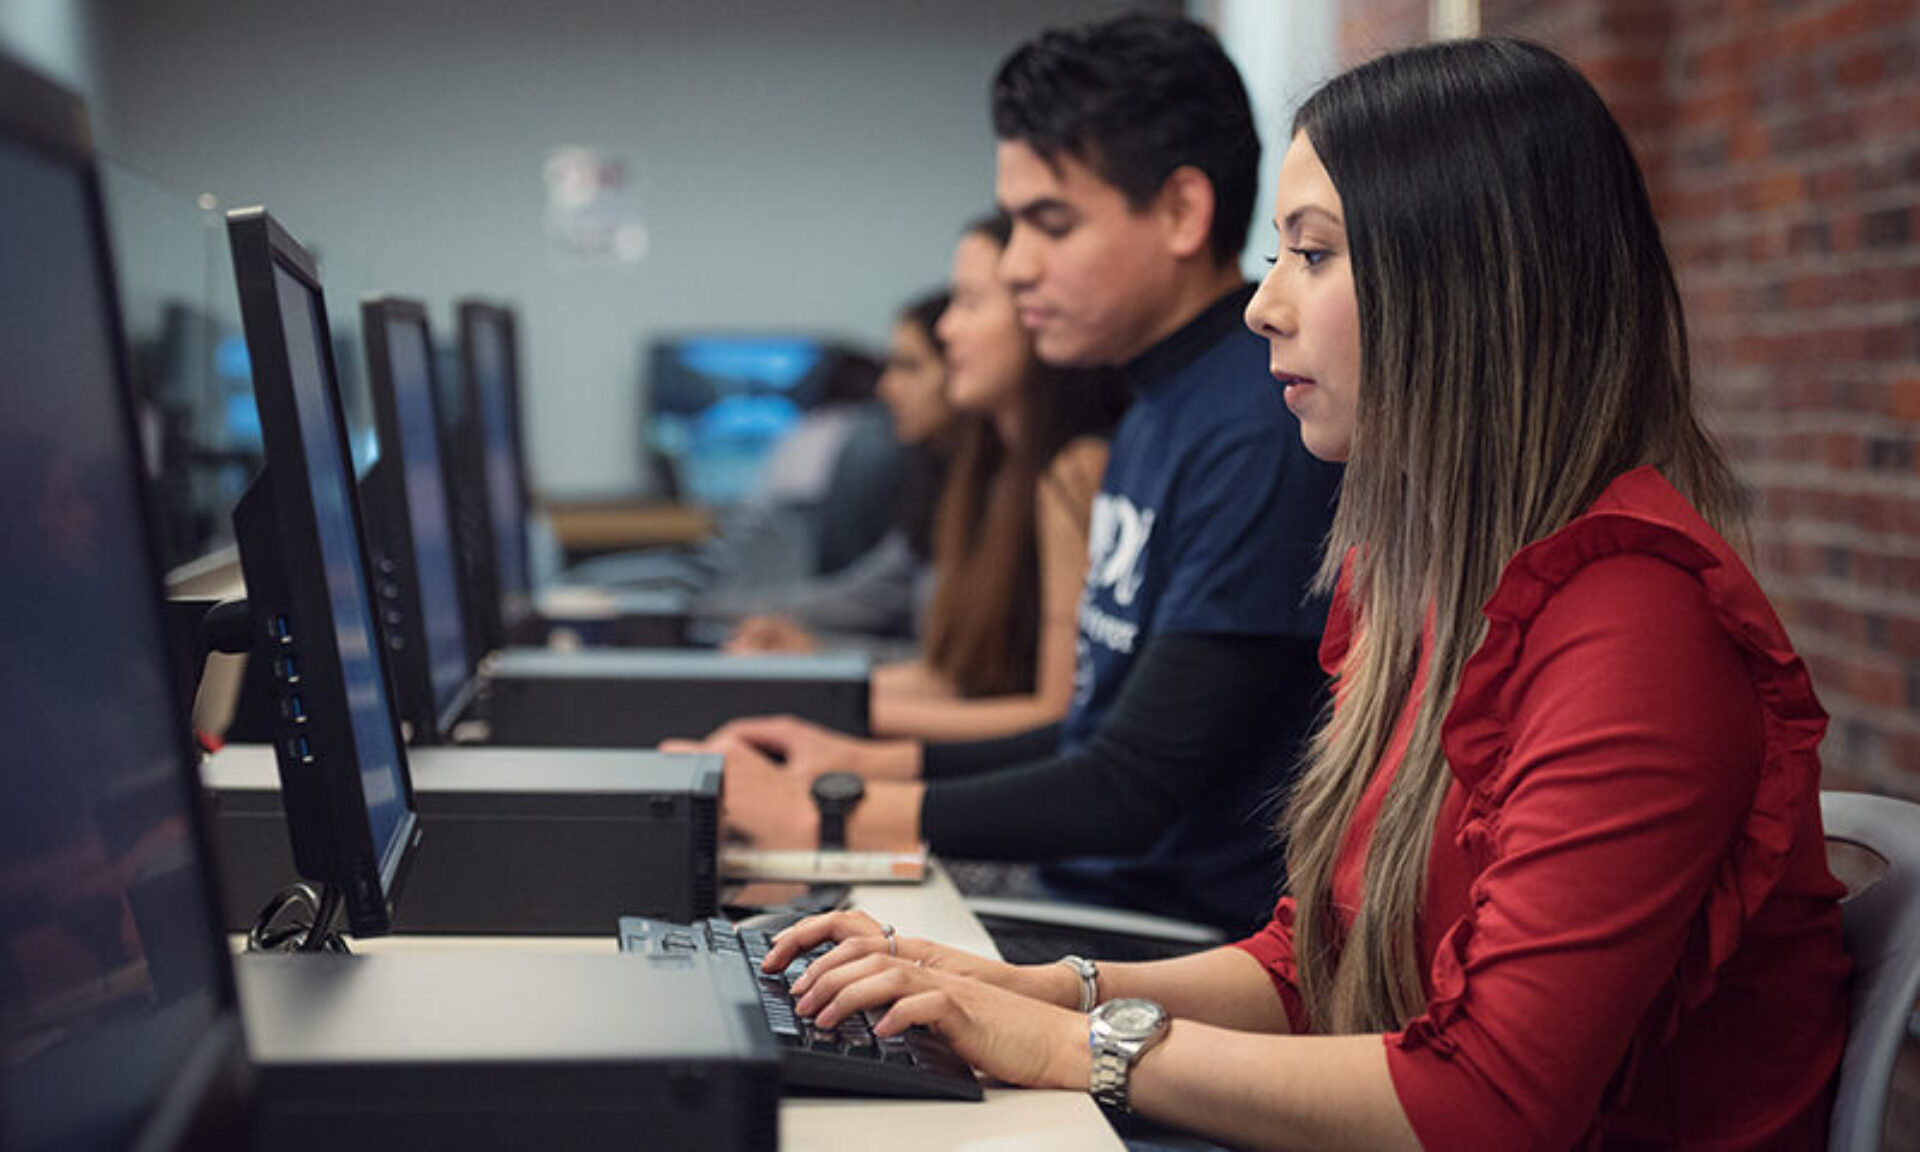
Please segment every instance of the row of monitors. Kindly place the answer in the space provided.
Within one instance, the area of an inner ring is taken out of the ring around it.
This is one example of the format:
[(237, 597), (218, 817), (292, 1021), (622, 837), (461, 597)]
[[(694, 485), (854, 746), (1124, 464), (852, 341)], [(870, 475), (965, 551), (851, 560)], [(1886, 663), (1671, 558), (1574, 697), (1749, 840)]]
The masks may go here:
[[(9, 371), (1, 464), (6, 647), (0, 650), (0, 716), (14, 740), (0, 774), (0, 1127), (4, 1147), (176, 1147), (210, 1134), (218, 1147), (244, 1093), (245, 1066), (232, 975), (198, 798), (197, 760), (186, 731), (179, 668), (166, 654), (154, 498), (140, 464), (134, 401), (85, 110), (71, 94), (0, 57), (0, 360)], [(233, 513), (248, 585), (256, 655), (273, 670), (276, 753), (296, 866), (341, 905), (356, 935), (383, 933), (418, 829), (381, 626), (390, 593), (369, 553), (361, 500), (378, 504), (393, 536), (373, 543), (378, 555), (418, 558), (419, 618), (427, 625), (423, 668), (437, 705), (449, 702), (483, 650), (497, 644), (529, 601), (511, 315), (480, 304), (462, 308), (464, 350), (476, 390), (465, 460), (439, 460), (431, 336), (419, 305), (386, 299), (366, 305), (380, 435), (400, 449), (356, 486), (320, 279), (310, 255), (259, 208), (230, 215), (229, 237), (268, 465)], [(463, 512), (450, 494), (475, 497)]]

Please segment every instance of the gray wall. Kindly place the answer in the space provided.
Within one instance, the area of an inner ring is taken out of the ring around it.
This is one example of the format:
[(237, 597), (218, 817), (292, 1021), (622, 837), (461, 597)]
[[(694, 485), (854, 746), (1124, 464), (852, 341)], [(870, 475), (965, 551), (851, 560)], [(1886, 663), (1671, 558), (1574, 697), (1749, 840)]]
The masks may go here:
[(96, 102), (101, 98), (101, 91), (95, 82), (94, 50), (96, 39), (90, 27), (90, 5), (72, 0), (0, 0), (0, 48)]
[[(686, 327), (806, 327), (879, 342), (896, 303), (943, 278), (957, 226), (992, 200), (992, 139), (985, 113), (985, 85), (1003, 53), (1039, 27), (1113, 12), (1107, 0), (333, 0), (174, 0), (100, 4), (97, 15), (107, 152), (186, 196), (212, 192), (226, 206), (260, 202), (324, 254), (336, 312), (345, 294), (383, 289), (426, 298), (444, 335), (453, 297), (472, 293), (514, 301), (521, 308), (531, 464), (536, 485), (549, 496), (618, 489), (638, 484), (639, 372), (650, 333)], [(641, 263), (613, 267), (553, 259), (544, 234), (542, 166), (551, 148), (583, 144), (633, 161), (652, 247)]]

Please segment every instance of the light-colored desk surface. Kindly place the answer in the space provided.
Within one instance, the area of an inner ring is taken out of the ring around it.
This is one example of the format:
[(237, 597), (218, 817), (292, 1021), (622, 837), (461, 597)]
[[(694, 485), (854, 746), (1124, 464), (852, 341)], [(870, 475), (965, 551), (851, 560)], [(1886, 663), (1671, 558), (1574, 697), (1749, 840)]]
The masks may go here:
[[(1018, 1149), (1043, 1149), (1054, 1152), (1114, 1152), (1123, 1146), (1089, 1097), (1079, 1092), (1039, 1091), (988, 1086), (984, 1103), (903, 1101), (814, 1097), (783, 1100), (780, 1111), (780, 1148), (796, 1152), (1009, 1152)], [(993, 955), (993, 944), (942, 870), (935, 866), (926, 884), (861, 886), (854, 889), (854, 905), (910, 934)], [(399, 936), (354, 943), (356, 951), (369, 954), (401, 949), (527, 948), (608, 951), (618, 946), (611, 932), (600, 938)]]
[(663, 545), (695, 543), (713, 534), (714, 520), (710, 511), (691, 505), (606, 501), (548, 504), (545, 509), (561, 547), (570, 552), (592, 553)]

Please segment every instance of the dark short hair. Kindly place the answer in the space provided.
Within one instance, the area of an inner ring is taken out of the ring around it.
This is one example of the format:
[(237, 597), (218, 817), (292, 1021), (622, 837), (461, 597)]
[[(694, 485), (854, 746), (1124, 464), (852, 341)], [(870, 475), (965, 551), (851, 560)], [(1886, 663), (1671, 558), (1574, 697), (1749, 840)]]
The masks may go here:
[(1209, 245), (1217, 264), (1232, 264), (1245, 244), (1257, 188), (1260, 145), (1251, 106), (1239, 74), (1211, 31), (1189, 19), (1140, 13), (1078, 27), (1049, 30), (1015, 50), (1000, 67), (992, 87), (992, 120), (999, 139), (1023, 143), (1051, 164), (1061, 155), (1074, 157), (1118, 189), (1136, 210), (1148, 206), (1177, 167), (1192, 166), (1210, 178), (1216, 198)]

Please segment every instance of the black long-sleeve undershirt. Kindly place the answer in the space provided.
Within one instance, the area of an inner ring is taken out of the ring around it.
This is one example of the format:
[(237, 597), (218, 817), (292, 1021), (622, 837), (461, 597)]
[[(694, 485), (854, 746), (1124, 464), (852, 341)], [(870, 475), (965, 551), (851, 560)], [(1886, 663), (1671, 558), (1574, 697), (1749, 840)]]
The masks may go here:
[(1317, 662), (1317, 641), (1302, 638), (1162, 633), (1149, 638), (1103, 724), (1083, 747), (1071, 752), (1058, 751), (1058, 726), (982, 743), (927, 746), (923, 767), (928, 786), (921, 807), (922, 832), (935, 852), (956, 857), (1040, 861), (1082, 856), (1122, 856), (1147, 850), (1186, 809), (1221, 788), (1224, 777), (1297, 755), (1297, 746), (1323, 696), (1324, 675)]

